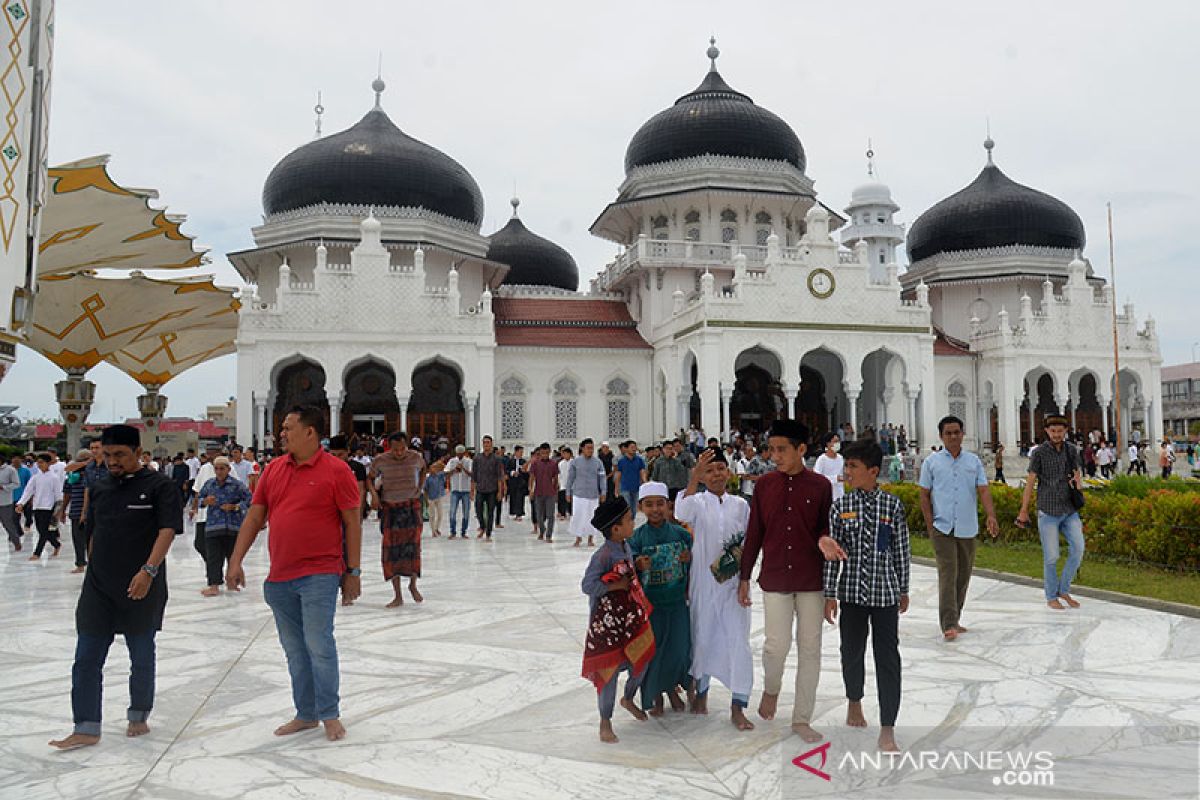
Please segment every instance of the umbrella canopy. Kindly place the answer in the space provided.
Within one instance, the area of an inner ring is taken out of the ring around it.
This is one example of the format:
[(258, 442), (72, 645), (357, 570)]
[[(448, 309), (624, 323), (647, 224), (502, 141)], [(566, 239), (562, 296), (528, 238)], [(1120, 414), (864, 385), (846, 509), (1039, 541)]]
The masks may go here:
[(205, 361), (236, 351), (236, 316), (232, 327), (206, 328), (194, 328), (157, 334), (153, 337), (140, 340), (107, 356), (106, 360), (147, 388), (160, 387), (185, 370)]
[[(173, 334), (171, 352), (199, 353), (204, 349), (177, 343), (181, 332), (196, 329), (219, 330), (231, 340), (236, 334), (239, 303), (231, 289), (217, 287), (210, 276), (166, 280), (149, 278), (135, 271), (127, 277), (104, 278), (88, 273), (42, 277), (27, 343), (63, 369), (87, 369), (125, 349), (144, 359), (160, 344), (162, 335)], [(200, 362), (192, 358), (188, 367)]]
[(206, 253), (193, 250), (193, 238), (181, 232), (180, 227), (187, 217), (152, 208), (148, 201), (158, 198), (155, 190), (121, 187), (107, 173), (108, 155), (102, 155), (48, 169), (47, 197), (41, 220), (38, 262), (38, 277), (72, 274), (80, 271), (104, 268), (141, 269), (183, 269), (200, 267), (207, 262)]

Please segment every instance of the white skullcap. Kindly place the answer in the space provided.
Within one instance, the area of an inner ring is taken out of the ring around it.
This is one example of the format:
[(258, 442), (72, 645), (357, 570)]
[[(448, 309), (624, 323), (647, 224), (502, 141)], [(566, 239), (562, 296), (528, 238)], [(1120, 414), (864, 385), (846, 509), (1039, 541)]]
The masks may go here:
[(669, 498), (668, 488), (665, 483), (652, 481), (640, 485), (638, 499), (640, 501), (649, 497), (658, 497)]

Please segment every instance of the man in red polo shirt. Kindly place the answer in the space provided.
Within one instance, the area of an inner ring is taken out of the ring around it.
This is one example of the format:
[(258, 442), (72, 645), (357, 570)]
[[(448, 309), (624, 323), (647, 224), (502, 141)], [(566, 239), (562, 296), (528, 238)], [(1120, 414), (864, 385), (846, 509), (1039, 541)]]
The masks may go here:
[(346, 731), (339, 719), (339, 666), (332, 626), (339, 588), (345, 602), (353, 602), (361, 592), (361, 522), (359, 488), (348, 464), (321, 449), (324, 421), (322, 410), (308, 406), (294, 408), (284, 419), (279, 442), (288, 455), (273, 460), (262, 473), (256, 485), (251, 506), (242, 524), (226, 576), (227, 587), (238, 591), (246, 583), (242, 562), (266, 521), (270, 520), (269, 549), (271, 568), (264, 586), (264, 598), (273, 611), (278, 634), (287, 658), (296, 713), (295, 718), (274, 730), (279, 737), (323, 725), (330, 741), (344, 738)]
[(781, 419), (772, 424), (767, 441), (776, 470), (756, 479), (743, 549), (738, 590), (740, 604), (750, 606), (750, 579), (761, 551), (764, 560), (758, 578), (764, 597), (765, 638), (763, 651), (764, 689), (758, 715), (770, 721), (775, 716), (786, 660), (791, 648), (793, 625), (797, 634), (798, 660), (791, 728), (807, 742), (818, 742), (824, 737), (811, 727), (820, 669), (824, 601), (822, 571), (825, 560), (844, 559), (847, 555), (829, 534), (829, 514), (832, 502), (830, 481), (804, 468), (804, 458), (810, 436), (807, 427), (798, 421)]

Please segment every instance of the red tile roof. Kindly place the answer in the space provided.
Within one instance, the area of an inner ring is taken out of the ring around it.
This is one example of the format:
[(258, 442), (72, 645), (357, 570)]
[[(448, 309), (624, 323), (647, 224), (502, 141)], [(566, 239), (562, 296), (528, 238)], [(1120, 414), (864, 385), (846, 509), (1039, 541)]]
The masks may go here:
[(949, 337), (941, 330), (935, 328), (935, 338), (933, 352), (935, 356), (970, 356), (971, 354), (969, 347), (965, 342)]
[(625, 303), (617, 300), (586, 300), (543, 298), (497, 298), (493, 302), (497, 346), (518, 346), (537, 347), (651, 349), (638, 331)]

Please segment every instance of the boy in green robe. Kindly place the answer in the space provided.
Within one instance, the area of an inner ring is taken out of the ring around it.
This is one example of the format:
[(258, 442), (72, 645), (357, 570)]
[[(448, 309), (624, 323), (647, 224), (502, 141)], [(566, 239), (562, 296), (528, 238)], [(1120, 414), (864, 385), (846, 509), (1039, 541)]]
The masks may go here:
[(691, 537), (687, 530), (671, 521), (667, 486), (659, 482), (647, 482), (639, 488), (639, 506), (648, 521), (636, 529), (629, 544), (639, 576), (653, 609), (650, 619), (656, 645), (656, 651), (641, 684), (642, 708), (655, 717), (664, 713), (663, 693), (667, 694), (674, 711), (681, 711), (685, 708), (677, 687), (690, 685), (691, 641), (690, 620), (687, 602), (688, 570), (691, 559)]

